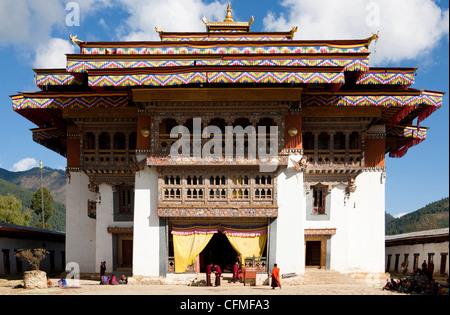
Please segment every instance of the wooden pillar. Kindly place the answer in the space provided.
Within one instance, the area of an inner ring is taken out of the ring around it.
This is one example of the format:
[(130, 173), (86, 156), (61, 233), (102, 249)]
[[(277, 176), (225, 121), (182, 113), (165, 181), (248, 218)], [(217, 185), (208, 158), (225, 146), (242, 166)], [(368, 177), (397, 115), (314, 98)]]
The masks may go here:
[(345, 132), (344, 130), (345, 140), (345, 166), (348, 166), (349, 159), (350, 141), (350, 137), (351, 131), (347, 130)]
[(139, 117), (138, 115), (137, 134), (137, 141), (136, 148), (139, 152), (140, 151), (146, 150), (145, 151), (151, 150), (151, 140), (153, 135), (151, 133), (149, 136), (143, 135), (142, 131), (147, 129), (151, 131), (152, 120), (150, 115), (140, 115)]
[(313, 131), (314, 139), (314, 163), (316, 167), (318, 164), (318, 156), (319, 140), (319, 136), (320, 132), (318, 131)]
[[(285, 149), (288, 150), (301, 150), (303, 149), (302, 138), (302, 116), (298, 115), (286, 115), (285, 124)], [(293, 137), (289, 135), (289, 130), (290, 128), (294, 128), (297, 130), (297, 134)]]
[(80, 138), (83, 135), (78, 132), (78, 128), (74, 127), (75, 128), (68, 127), (67, 134), (67, 167), (80, 167), (81, 165), (81, 159), (80, 157), (81, 153), (80, 142), (81, 142)]

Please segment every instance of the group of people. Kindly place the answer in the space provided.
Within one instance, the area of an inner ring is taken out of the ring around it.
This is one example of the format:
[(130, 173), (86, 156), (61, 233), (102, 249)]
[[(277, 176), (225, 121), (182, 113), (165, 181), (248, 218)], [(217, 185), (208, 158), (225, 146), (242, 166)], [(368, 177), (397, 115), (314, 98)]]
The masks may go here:
[(113, 273), (109, 278), (106, 274), (106, 261), (102, 261), (100, 265), (100, 285), (112, 285), (127, 284), (128, 280), (126, 276), (122, 275), (121, 279), (119, 281), (117, 278)]
[[(211, 276), (213, 272), (215, 275), (215, 286), (217, 287), (221, 285), (222, 270), (220, 266), (212, 263), (206, 266), (206, 281), (208, 287), (212, 286)], [(233, 276), (231, 282), (234, 283), (238, 282), (243, 281), (244, 277), (245, 268), (237, 261), (233, 267)], [(273, 290), (278, 286), (281, 290), (280, 274), (280, 270), (275, 263), (272, 271), (271, 280), (271, 285)]]
[[(432, 275), (434, 271), (434, 264), (431, 262), (427, 265), (426, 261), (424, 261), (421, 268), (415, 269), (412, 274), (405, 277), (401, 279), (394, 280), (393, 278), (387, 280), (386, 284), (383, 288), (383, 290), (389, 290), (396, 291), (402, 293), (416, 294), (439, 295), (449, 295), (449, 282), (448, 278), (446, 284), (441, 284), (433, 279)], [(402, 274), (406, 275), (405, 270)]]
[[(221, 267), (218, 265), (216, 265), (211, 262), (210, 264), (206, 266), (206, 273), (207, 285), (208, 287), (212, 286), (211, 277), (211, 276), (214, 271), (215, 277), (215, 285), (216, 287), (221, 285), (221, 281), (222, 273)], [(233, 278), (234, 280), (234, 275)]]

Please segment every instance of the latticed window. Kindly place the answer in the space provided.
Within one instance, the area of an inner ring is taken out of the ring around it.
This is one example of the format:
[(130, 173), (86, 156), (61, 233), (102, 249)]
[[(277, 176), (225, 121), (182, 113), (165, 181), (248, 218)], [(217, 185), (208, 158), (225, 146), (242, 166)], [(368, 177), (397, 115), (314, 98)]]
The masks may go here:
[(184, 175), (165, 175), (160, 178), (160, 200), (164, 202), (191, 202), (198, 203), (217, 202), (221, 203), (232, 202), (240, 202), (251, 203), (249, 202), (273, 203), (275, 186), (273, 175), (259, 174), (250, 175), (222, 174), (202, 174), (192, 175), (186, 174)]
[(327, 187), (321, 185), (317, 185), (317, 186), (312, 187), (312, 191), (313, 195), (312, 201), (313, 205), (312, 210), (313, 214), (326, 214), (326, 201)]
[(119, 214), (132, 214), (134, 205), (133, 204), (133, 187), (131, 186), (118, 186), (119, 204)]

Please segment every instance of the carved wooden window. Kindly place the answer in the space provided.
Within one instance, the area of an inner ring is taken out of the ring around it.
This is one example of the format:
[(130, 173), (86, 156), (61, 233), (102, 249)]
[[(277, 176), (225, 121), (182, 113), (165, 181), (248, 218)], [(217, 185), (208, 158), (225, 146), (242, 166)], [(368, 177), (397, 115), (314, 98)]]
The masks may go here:
[(133, 194), (134, 194), (132, 186), (118, 186), (118, 190), (117, 188), (119, 199), (119, 214), (132, 214), (134, 205), (133, 204)]
[(227, 198), (228, 192), (227, 185), (227, 181), (225, 176), (211, 176), (209, 180), (209, 197), (210, 199), (223, 200)]
[(316, 185), (318, 186), (311, 187), (313, 195), (312, 196), (312, 204), (313, 202), (312, 209), (312, 213), (315, 214), (326, 214), (326, 203), (327, 187), (320, 185)]
[(223, 175), (219, 174), (208, 175), (199, 173), (195, 175), (186, 174), (182, 175), (168, 174), (161, 177), (159, 187), (161, 201), (166, 202), (183, 203), (181, 202), (204, 203), (212, 202), (215, 203), (237, 203), (242, 202), (248, 204), (253, 202), (265, 204), (272, 204), (275, 199), (275, 180), (273, 175), (263, 174), (246, 175), (234, 174)]
[(181, 181), (181, 177), (172, 175), (173, 176), (165, 176), (164, 179), (164, 185), (165, 187), (163, 193), (163, 198), (167, 200), (181, 200), (182, 196), (181, 197), (182, 190)]

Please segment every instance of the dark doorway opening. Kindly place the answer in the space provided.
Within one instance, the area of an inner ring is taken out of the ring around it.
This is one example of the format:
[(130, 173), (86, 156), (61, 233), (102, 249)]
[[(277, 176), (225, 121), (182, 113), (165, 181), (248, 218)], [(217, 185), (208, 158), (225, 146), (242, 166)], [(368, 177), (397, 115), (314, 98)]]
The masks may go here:
[(306, 260), (305, 265), (308, 266), (320, 266), (321, 264), (321, 241), (307, 241), (306, 244)]
[(233, 266), (238, 259), (238, 254), (233, 248), (225, 235), (221, 233), (216, 233), (208, 244), (199, 256), (200, 260), (200, 272), (204, 272), (207, 265), (211, 263), (219, 265), (221, 268), (222, 272), (232, 272)]
[(128, 268), (132, 267), (133, 249), (133, 241), (131, 240), (122, 240), (122, 267)]

